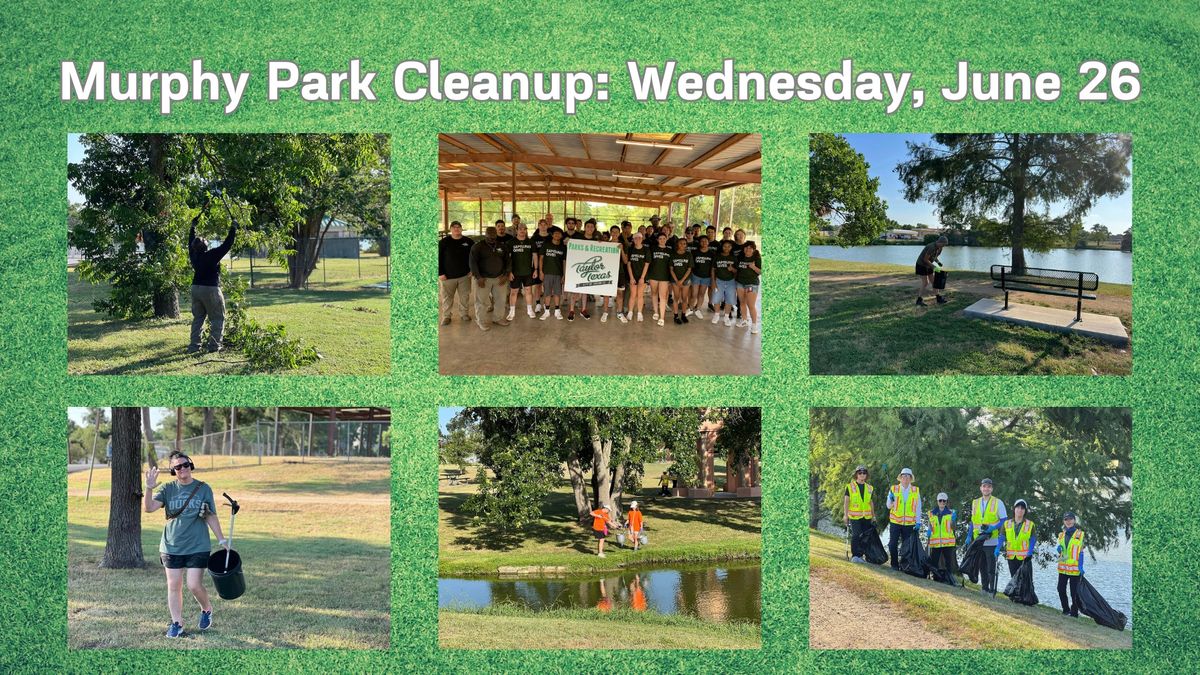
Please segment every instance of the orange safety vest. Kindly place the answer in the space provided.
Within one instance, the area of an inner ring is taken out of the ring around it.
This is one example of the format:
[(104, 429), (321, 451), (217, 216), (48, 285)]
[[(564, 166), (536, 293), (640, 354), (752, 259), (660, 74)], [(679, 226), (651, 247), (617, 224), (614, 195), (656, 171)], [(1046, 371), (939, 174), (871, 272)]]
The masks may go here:
[(919, 487), (910, 484), (907, 501), (902, 501), (902, 487), (898, 484), (891, 487), (891, 492), (894, 498), (892, 507), (889, 512), (889, 522), (901, 525), (915, 525), (917, 509), (916, 505), (919, 497)]
[(1082, 551), (1083, 530), (1077, 528), (1069, 542), (1064, 543), (1064, 537), (1061, 531), (1058, 536), (1058, 545), (1061, 549), (1057, 566), (1057, 570), (1061, 574), (1072, 576), (1079, 576), (1079, 562)]
[(873, 487), (869, 484), (864, 483), (864, 489), (860, 492), (857, 482), (852, 481), (848, 484), (847, 489), (849, 496), (849, 509), (846, 517), (851, 520), (868, 520), (873, 518), (873, 511), (871, 502), (873, 493)]
[(1006, 555), (1008, 559), (1023, 560), (1031, 554), (1030, 547), (1030, 538), (1035, 524), (1027, 519), (1023, 522), (1019, 531), (1014, 531), (1014, 519), (1007, 519), (1004, 526), (1006, 545)]
[(998, 509), (998, 500), (994, 497), (988, 497), (984, 505), (985, 498), (982, 497), (973, 499), (971, 513), (972, 530), (974, 537), (978, 537), (983, 526), (993, 526), (999, 522)]
[(929, 514), (930, 520), (931, 534), (929, 540), (929, 546), (932, 548), (956, 547), (956, 540), (954, 531), (951, 523), (954, 515), (953, 511), (948, 513), (940, 515), (934, 515), (931, 511)]

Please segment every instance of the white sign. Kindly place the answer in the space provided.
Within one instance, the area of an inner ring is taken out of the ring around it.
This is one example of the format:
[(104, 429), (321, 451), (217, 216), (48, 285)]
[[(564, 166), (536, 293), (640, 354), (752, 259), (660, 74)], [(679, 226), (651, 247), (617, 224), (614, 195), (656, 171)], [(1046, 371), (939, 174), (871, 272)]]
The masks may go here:
[(613, 242), (603, 242), (571, 239), (566, 242), (568, 247), (565, 265), (565, 292), (615, 297), (617, 290), (620, 261), (620, 244)]

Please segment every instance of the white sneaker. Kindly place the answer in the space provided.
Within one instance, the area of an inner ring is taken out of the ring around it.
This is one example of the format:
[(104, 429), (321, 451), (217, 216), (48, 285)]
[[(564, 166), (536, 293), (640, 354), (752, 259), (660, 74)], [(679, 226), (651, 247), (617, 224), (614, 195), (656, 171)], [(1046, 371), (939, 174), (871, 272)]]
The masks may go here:
[(695, 312), (691, 309), (688, 309), (685, 314), (685, 316), (692, 316), (694, 313)]
[(737, 327), (742, 328), (743, 328), (748, 326), (748, 320), (744, 319), (737, 321)]
[(756, 323), (752, 324), (751, 333), (754, 334), (760, 334), (761, 321)]
[(536, 313), (541, 313), (543, 309), (542, 302), (538, 301), (535, 306), (534, 311)]
[(655, 312), (652, 317), (652, 321), (653, 320), (657, 321), (660, 320), (659, 314), (656, 312)]
[(696, 309), (695, 311), (695, 315), (697, 319), (701, 320), (705, 319), (701, 309)]
[(506, 319), (508, 321), (513, 321), (515, 316), (515, 306), (509, 308)]
[(642, 312), (638, 312), (636, 318), (637, 322), (642, 322), (643, 320), (643, 314)]
[(628, 319), (626, 315), (622, 313), (619, 313), (616, 315), (622, 324), (628, 323)]
[(541, 320), (547, 320), (551, 315), (551, 311), (547, 308), (544, 312), (539, 318)]
[(734, 326), (734, 322), (731, 316), (726, 315), (724, 322), (725, 327), (732, 327)]
[(534, 308), (530, 307), (527, 306), (527, 314), (530, 319), (535, 318), (535, 312)]
[(660, 318), (660, 319), (657, 320), (657, 325), (660, 326), (664, 326), (664, 320)]
[(711, 323), (714, 325), (718, 324), (721, 320), (721, 316), (718, 314), (714, 314)]
[(557, 308), (554, 311), (554, 315), (557, 320), (562, 320), (563, 318), (561, 311), (561, 309)]
[(603, 323), (607, 322), (609, 316), (609, 312), (604, 312), (601, 317), (601, 323)]

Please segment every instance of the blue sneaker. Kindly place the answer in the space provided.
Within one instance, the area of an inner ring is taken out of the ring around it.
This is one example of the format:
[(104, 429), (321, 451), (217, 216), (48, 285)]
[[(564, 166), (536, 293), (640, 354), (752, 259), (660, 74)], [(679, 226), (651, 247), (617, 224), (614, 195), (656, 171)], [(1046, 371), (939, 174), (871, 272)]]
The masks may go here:
[(198, 623), (199, 630), (203, 631), (208, 629), (212, 624), (212, 610), (206, 612), (202, 611)]
[(179, 638), (185, 635), (182, 624), (173, 621), (169, 626), (165, 636), (168, 638)]

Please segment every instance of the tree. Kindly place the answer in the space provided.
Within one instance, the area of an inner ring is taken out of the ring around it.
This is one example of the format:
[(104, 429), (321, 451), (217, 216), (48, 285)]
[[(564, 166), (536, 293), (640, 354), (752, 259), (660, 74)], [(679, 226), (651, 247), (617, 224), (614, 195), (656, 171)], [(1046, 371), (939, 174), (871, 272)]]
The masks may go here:
[(869, 166), (862, 154), (855, 151), (844, 137), (834, 134), (820, 133), (811, 135), (809, 157), (809, 180), (810, 236), (830, 225), (840, 226), (836, 240), (840, 246), (865, 245), (879, 237), (888, 228), (887, 204), (878, 197), (879, 179), (868, 176)]
[(1092, 226), (1090, 231), (1092, 238), (1098, 246), (1107, 241), (1110, 235), (1110, 232), (1106, 226), (1097, 223)]
[[(983, 477), (993, 478), (997, 495), (1010, 507), (1018, 497), (1028, 501), (1038, 541), (1052, 543), (1060, 529), (1062, 512), (1075, 511), (1087, 533), (1086, 546), (1093, 551), (1108, 548), (1122, 536), (1129, 537), (1131, 522), (1131, 414), (1127, 408), (1036, 408), (1006, 409), (956, 408), (920, 409), (898, 408), (892, 409), (819, 409), (812, 411), (812, 450), (809, 473), (817, 479), (822, 505), (838, 521), (842, 516), (842, 493), (857, 463), (869, 466), (876, 496), (876, 524), (881, 526), (888, 520), (882, 505), (885, 489), (896, 482), (900, 468), (911, 467), (924, 496), (943, 491), (949, 494), (952, 506), (964, 515), (958, 533), (962, 542), (966, 533), (965, 515)], [(1053, 558), (1053, 550), (1043, 548), (1037, 556), (1042, 564)]]
[(141, 540), (141, 515), (143, 490), (144, 486), (141, 475), (143, 439), (142, 434), (142, 413), (140, 408), (114, 408), (112, 410), (112, 435), (113, 449), (111, 467), (110, 509), (105, 550), (99, 567), (115, 569), (141, 568), (145, 566)]
[[(1088, 212), (1099, 198), (1122, 194), (1129, 188), (1131, 137), (1125, 134), (1030, 134), (999, 133), (993, 134), (934, 134), (931, 144), (908, 143), (909, 159), (895, 168), (905, 186), (905, 198), (912, 202), (925, 199), (937, 205), (942, 214), (1002, 214), (1008, 225), (1006, 244), (1012, 248), (1012, 266), (1017, 269), (1026, 268), (1024, 249), (1046, 250), (1059, 236), (1047, 237), (1039, 225), (1068, 226)], [(1047, 210), (1040, 224), (1030, 221), (1028, 217), (1038, 205)], [(1064, 204), (1065, 212), (1055, 218), (1049, 215), (1050, 208)]]
[(710, 412), (710, 418), (721, 422), (721, 428), (717, 435), (716, 451), (725, 457), (727, 466), (734, 466), (743, 471), (751, 462), (760, 458), (761, 450), (761, 408), (733, 408), (715, 409)]
[(467, 461), (476, 461), (482, 450), (482, 441), (478, 430), (457, 417), (448, 424), (447, 433), (439, 433), (439, 463), (444, 464), (456, 464), (461, 472), (465, 472)]

